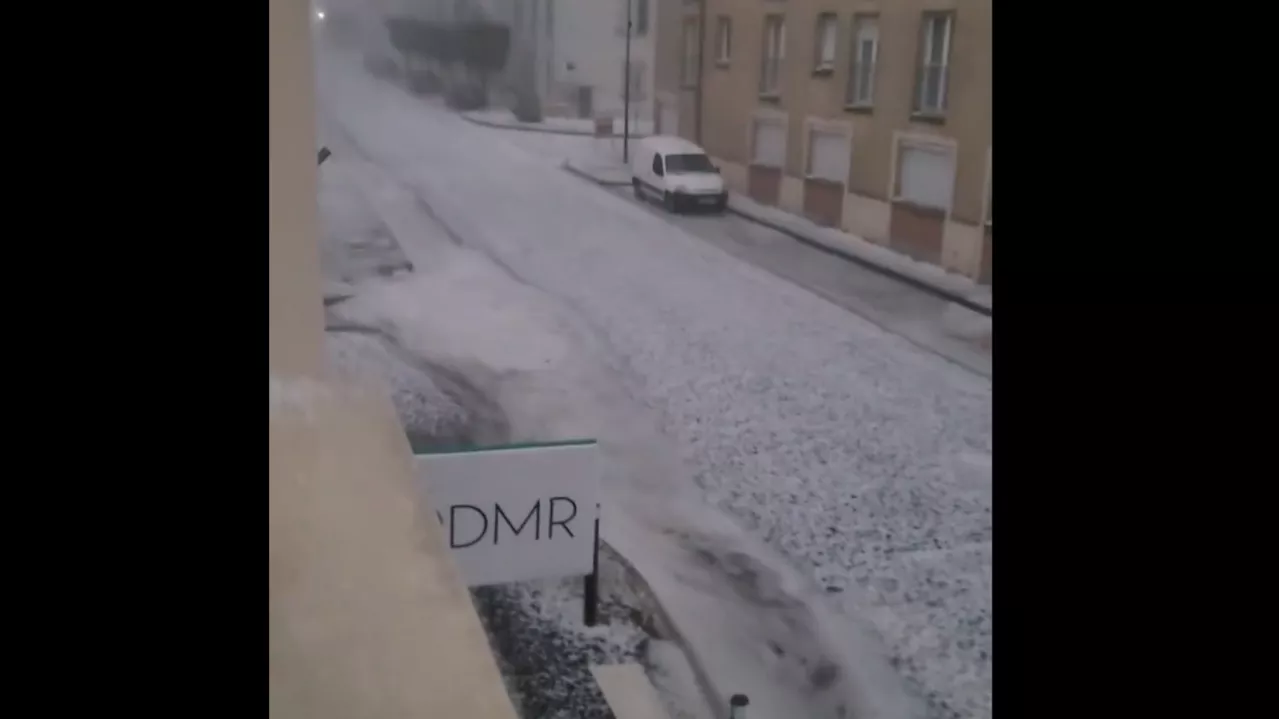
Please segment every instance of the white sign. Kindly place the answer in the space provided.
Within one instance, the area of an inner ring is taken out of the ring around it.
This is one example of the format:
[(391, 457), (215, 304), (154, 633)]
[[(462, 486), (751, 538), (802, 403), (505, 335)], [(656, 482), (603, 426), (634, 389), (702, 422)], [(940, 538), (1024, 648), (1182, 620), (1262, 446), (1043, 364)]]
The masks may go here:
[(538, 579), (590, 574), (595, 551), (594, 522), (597, 516), (600, 475), (598, 448), (594, 441), (415, 455), (416, 473), (442, 525), (453, 557), (469, 587)]

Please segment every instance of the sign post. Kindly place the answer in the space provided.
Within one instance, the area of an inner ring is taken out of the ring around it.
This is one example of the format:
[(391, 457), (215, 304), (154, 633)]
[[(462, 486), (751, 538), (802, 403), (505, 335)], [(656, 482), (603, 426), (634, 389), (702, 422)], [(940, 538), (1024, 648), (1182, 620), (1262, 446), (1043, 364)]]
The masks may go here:
[(417, 454), (414, 458), (417, 478), (445, 531), (451, 553), (467, 585), (473, 587), (539, 579), (584, 576), (584, 621), (589, 625), (596, 624), (598, 600), (599, 505), (600, 472), (598, 447), (595, 440), (576, 440), (567, 442), (515, 445)]
[(598, 601), (599, 561), (599, 508), (597, 504), (597, 513), (593, 525), (593, 540), (595, 547), (590, 573), (584, 577), (583, 595), (584, 599), (584, 624), (589, 627), (597, 626)]

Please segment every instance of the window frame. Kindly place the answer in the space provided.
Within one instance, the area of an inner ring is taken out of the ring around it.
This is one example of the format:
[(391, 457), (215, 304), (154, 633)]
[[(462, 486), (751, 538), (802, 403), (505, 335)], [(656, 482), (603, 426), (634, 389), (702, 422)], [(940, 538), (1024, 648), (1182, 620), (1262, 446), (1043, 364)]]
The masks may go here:
[(650, 29), (650, 23), (651, 3), (647, 0), (631, 0), (635, 15), (632, 19), (634, 32), (634, 37), (646, 37)]
[[(753, 112), (747, 125), (748, 133), (748, 163), (753, 166), (765, 167), (785, 171), (787, 156), (787, 150), (790, 116), (783, 112), (762, 108)], [(760, 129), (766, 126), (771, 126), (779, 131), (781, 139), (781, 155), (777, 165), (766, 165), (758, 163), (759, 147), (758, 139)]]
[[(815, 74), (833, 74), (837, 63), (839, 40), (839, 16), (833, 12), (822, 12), (818, 14), (815, 24), (814, 61), (813, 70)], [(830, 49), (830, 59), (823, 58), (824, 52), (827, 48), (826, 35), (828, 29), (830, 29), (831, 38)]]
[[(849, 81), (846, 87), (845, 100), (845, 107), (852, 109), (871, 110), (875, 104), (876, 79), (880, 46), (879, 41), (879, 13), (855, 13), (852, 18), (851, 47), (849, 67)], [(859, 97), (861, 70), (863, 66), (861, 51), (864, 38), (863, 31), (869, 28), (873, 31), (870, 39), (872, 46), (872, 54), (870, 62), (870, 71), (867, 75), (867, 91), (865, 100)]]
[[(758, 93), (761, 98), (774, 99), (781, 97), (782, 78), (786, 55), (786, 17), (780, 13), (771, 13), (764, 17), (762, 36), (760, 76), (758, 86)], [(773, 72), (773, 87), (766, 86), (766, 81), (769, 77), (769, 71), (772, 66)], [(777, 44), (770, 42), (776, 36)], [(771, 55), (775, 50), (777, 54), (776, 57)], [(776, 33), (772, 31), (773, 27), (777, 29)]]
[[(912, 116), (920, 118), (940, 118), (946, 115), (949, 102), (949, 81), (950, 59), (954, 33), (955, 11), (924, 11), (921, 16), (918, 42), (916, 87), (913, 93)], [(926, 106), (925, 97), (927, 91), (931, 67), (939, 70), (937, 106)], [(933, 26), (940, 21), (946, 23), (940, 62), (932, 62), (931, 58), (935, 57), (933, 42)]]
[[(853, 129), (848, 122), (828, 120), (814, 117), (806, 118), (804, 138), (805, 145), (804, 174), (803, 179), (827, 182), (837, 182), (848, 189), (849, 175), (852, 167)], [(837, 179), (818, 176), (814, 171), (815, 145), (819, 137), (837, 138), (845, 144), (845, 151), (842, 160), (843, 169), (842, 176)]]
[[(895, 132), (889, 191), (890, 203), (899, 203), (927, 210), (942, 212), (945, 219), (949, 219), (953, 210), (957, 188), (958, 166), (958, 144), (948, 138), (910, 133)], [(950, 195), (947, 205), (941, 208), (921, 204), (905, 197), (901, 190), (903, 157), (907, 149), (943, 154), (947, 156), (950, 164)]]
[(715, 36), (716, 48), (715, 64), (720, 67), (726, 67), (730, 65), (732, 58), (732, 35), (733, 28), (732, 17), (728, 15), (718, 15), (716, 19), (716, 32)]

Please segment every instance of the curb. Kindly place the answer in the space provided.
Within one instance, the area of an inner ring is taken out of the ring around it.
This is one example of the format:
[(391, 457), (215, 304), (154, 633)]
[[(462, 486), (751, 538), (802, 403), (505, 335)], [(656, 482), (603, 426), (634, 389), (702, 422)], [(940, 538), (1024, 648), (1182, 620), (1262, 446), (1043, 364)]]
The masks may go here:
[[(511, 125), (479, 119), (461, 112), (457, 114), (467, 121), (473, 124), (494, 129), (569, 136), (595, 137), (594, 131), (588, 131), (521, 125)], [(631, 133), (630, 138), (635, 140), (642, 139), (648, 135), (644, 134)]]
[(630, 187), (630, 182), (620, 181), (603, 180), (592, 175), (590, 173), (575, 167), (566, 160), (561, 163), (561, 168), (571, 174), (583, 179), (604, 187)]
[(705, 668), (661, 603), (643, 576), (619, 550), (602, 538), (601, 543), (622, 569), (624, 581), (642, 605), (634, 608), (643, 614), (647, 622), (660, 637), (669, 640), (680, 649), (694, 675), (698, 688), (712, 714), (723, 719), (729, 719), (727, 709), (730, 697), (718, 695)]
[[(779, 224), (764, 219), (736, 207), (730, 202), (726, 208), (730, 213), (785, 235), (810, 247), (855, 264), (934, 296), (989, 318), (992, 317), (992, 308), (961, 295), (910, 275), (813, 238)], [(627, 182), (603, 180), (575, 167), (566, 160), (561, 164), (561, 168), (573, 175), (605, 187), (629, 187)]]
[(953, 303), (987, 317), (992, 317), (992, 308), (956, 293), (910, 275), (808, 236), (780, 224), (761, 218), (734, 206), (732, 202), (727, 207), (728, 211), (745, 219), (783, 234), (813, 248), (851, 262), (934, 296)]

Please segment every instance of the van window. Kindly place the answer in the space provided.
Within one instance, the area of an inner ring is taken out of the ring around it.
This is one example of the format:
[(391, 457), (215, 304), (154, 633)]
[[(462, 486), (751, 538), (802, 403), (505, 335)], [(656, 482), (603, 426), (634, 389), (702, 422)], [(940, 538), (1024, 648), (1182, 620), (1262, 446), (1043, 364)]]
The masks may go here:
[(672, 174), (689, 173), (711, 173), (715, 171), (714, 166), (707, 155), (697, 153), (695, 154), (674, 154), (666, 156), (666, 167), (668, 172)]
[(655, 154), (652, 163), (652, 170), (656, 176), (660, 176), (664, 175), (664, 172), (661, 154)]

